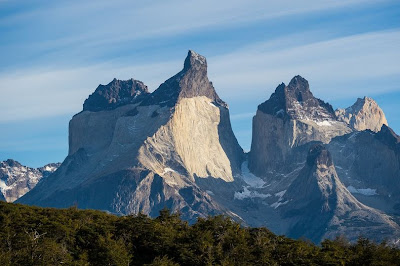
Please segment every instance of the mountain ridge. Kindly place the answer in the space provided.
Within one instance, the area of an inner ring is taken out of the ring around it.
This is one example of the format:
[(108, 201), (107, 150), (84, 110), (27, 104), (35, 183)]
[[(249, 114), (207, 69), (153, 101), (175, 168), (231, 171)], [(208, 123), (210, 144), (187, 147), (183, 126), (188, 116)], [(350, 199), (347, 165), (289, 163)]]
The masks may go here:
[[(204, 217), (209, 214), (230, 213), (207, 193), (199, 188), (195, 178), (214, 178), (221, 179), (225, 182), (233, 182), (233, 176), (239, 173), (243, 152), (234, 135), (230, 123), (228, 106), (219, 98), (207, 76), (207, 64), (205, 58), (189, 50), (182, 70), (159, 86), (153, 93), (144, 95), (140, 102), (136, 102), (135, 94), (127, 100), (120, 98), (123, 104), (111, 109), (100, 112), (83, 111), (74, 116), (69, 125), (69, 155), (51, 180), (45, 181), (18, 202), (57, 207), (66, 207), (74, 202), (83, 208), (105, 209), (114, 213), (127, 214), (142, 212), (153, 215), (165, 206), (176, 211), (184, 209), (186, 218), (193, 221), (198, 217)], [(114, 93), (113, 85), (108, 88)]]
[(0, 195), (2, 200), (9, 202), (13, 202), (28, 192), (35, 187), (38, 182), (43, 178), (47, 177), (57, 170), (61, 163), (50, 163), (38, 168), (34, 168), (28, 167), (23, 165), (17, 161), (10, 159), (7, 160), (0, 162)]
[[(232, 130), (228, 106), (218, 95), (207, 75), (207, 59), (190, 49), (180, 71), (164, 82), (151, 94), (143, 83), (135, 80), (119, 81), (115, 79), (107, 85), (100, 85), (84, 104), (83, 110), (74, 116), (69, 123), (69, 153), (58, 170), (16, 202), (60, 208), (73, 206), (98, 209), (121, 215), (143, 213), (154, 217), (164, 207), (181, 213), (183, 218), (191, 223), (201, 216), (224, 214), (249, 226), (266, 226), (277, 233), (297, 237), (306, 236), (316, 242), (347, 232), (353, 242), (361, 234), (366, 233), (373, 239), (390, 238), (393, 243), (398, 240), (400, 230), (393, 220), (400, 212), (396, 212), (396, 204), (400, 204), (400, 194), (396, 191), (400, 160), (399, 137), (385, 124), (383, 112), (373, 99), (365, 98), (343, 112), (334, 111), (331, 105), (313, 96), (308, 81), (299, 75), (294, 77), (288, 85), (280, 84), (270, 98), (259, 105), (253, 123), (251, 151), (245, 155)], [(313, 233), (303, 224), (313, 224)], [(300, 210), (305, 206), (312, 206), (309, 212)], [(316, 217), (323, 211), (325, 219)], [(385, 201), (391, 203), (383, 208)]]
[[(348, 190), (341, 182), (336, 172), (332, 157), (327, 148), (320, 144), (316, 144), (310, 148), (305, 166), (300, 172), (298, 176), (289, 187), (283, 197), (282, 201), (287, 202), (279, 209), (284, 217), (295, 221), (288, 233), (289, 236), (296, 238), (303, 236), (315, 242), (319, 242), (326, 238), (331, 238), (335, 235), (344, 235), (349, 239), (355, 239), (360, 235), (370, 238), (374, 238), (383, 241), (389, 233), (395, 238), (400, 237), (400, 227), (387, 216), (359, 202)], [(381, 234), (384, 236), (377, 238)]]

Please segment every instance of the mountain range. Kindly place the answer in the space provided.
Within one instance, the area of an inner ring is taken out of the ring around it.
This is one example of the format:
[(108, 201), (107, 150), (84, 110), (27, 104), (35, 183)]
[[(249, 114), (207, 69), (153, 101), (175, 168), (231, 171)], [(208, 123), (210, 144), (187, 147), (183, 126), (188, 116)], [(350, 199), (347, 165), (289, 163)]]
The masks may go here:
[(48, 176), (55, 171), (59, 167), (61, 163), (51, 163), (39, 168), (32, 168), (22, 165), (18, 162), (11, 159), (0, 162), (0, 199), (5, 201), (12, 202), (16, 200), (22, 196), (35, 187), (38, 182), (43, 178)]
[(51, 174), (40, 179), (35, 186), (27, 185), (21, 190), (29, 193), (15, 192), (5, 200), (26, 204), (60, 208), (75, 206), (86, 209), (98, 209), (121, 215), (143, 213), (155, 217), (165, 206), (174, 212), (179, 211), (184, 219), (193, 222), (199, 217), (222, 214), (249, 226), (266, 226), (276, 233), (296, 238), (305, 237), (317, 243), (324, 239), (345, 235), (351, 242), (361, 235), (379, 241), (385, 240), (398, 244), (400, 237), (399, 217), (400, 213), (400, 139), (389, 126), (382, 110), (374, 100), (368, 97), (360, 98), (350, 108), (334, 110), (331, 105), (317, 98), (312, 94), (307, 80), (300, 76), (295, 76), (288, 85), (280, 84), (270, 98), (258, 106), (253, 122), (251, 151), (247, 154), (242, 150), (232, 130), (228, 105), (218, 95), (207, 75), (207, 60), (193, 51), (189, 51), (181, 71), (167, 80), (151, 93), (143, 82), (134, 79), (123, 81), (115, 79), (106, 85), (99, 85), (83, 104), (83, 110), (75, 115), (69, 123), (69, 152), (63, 163)]

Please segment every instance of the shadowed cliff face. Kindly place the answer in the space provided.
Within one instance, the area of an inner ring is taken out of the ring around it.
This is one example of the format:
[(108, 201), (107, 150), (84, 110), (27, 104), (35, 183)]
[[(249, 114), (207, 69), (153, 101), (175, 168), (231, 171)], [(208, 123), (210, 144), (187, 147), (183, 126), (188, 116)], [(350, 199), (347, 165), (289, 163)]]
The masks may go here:
[(309, 150), (306, 162), (307, 162), (307, 165), (311, 167), (315, 165), (324, 165), (328, 167), (332, 166), (333, 164), (331, 155), (327, 149), (322, 145), (315, 145)]
[(336, 174), (331, 155), (327, 149), (321, 144), (314, 145), (309, 149), (305, 165), (294, 182), (289, 187), (286, 193), (287, 197), (291, 197), (293, 201), (291, 204), (298, 206), (294, 209), (298, 209), (302, 205), (310, 205), (307, 207), (314, 207), (318, 209), (307, 210), (308, 212), (313, 213), (329, 212), (336, 208), (336, 197), (335, 192), (337, 185), (338, 179), (336, 179)]
[(387, 145), (394, 150), (400, 151), (400, 136), (399, 136), (389, 127), (387, 125), (383, 125), (381, 128), (381, 130), (376, 134), (376, 138), (378, 139), (383, 143)]
[(240, 173), (240, 166), (243, 159), (243, 152), (232, 132), (227, 105), (219, 98), (207, 76), (207, 67), (206, 58), (190, 50), (182, 71), (166, 81), (150, 95), (145, 84), (134, 80), (122, 81), (114, 80), (106, 86), (99, 86), (93, 94), (85, 101), (84, 111), (74, 116), (70, 122), (69, 143), (69, 154), (58, 171), (49, 181), (41, 183), (33, 192), (20, 200), (25, 203), (56, 207), (65, 207), (77, 204), (83, 208), (94, 208), (122, 214), (126, 214), (142, 212), (151, 215), (157, 215), (160, 209), (168, 207), (175, 211), (182, 211), (188, 220), (193, 221), (198, 217), (204, 217), (210, 214), (227, 213), (225, 209), (196, 184), (195, 178), (214, 178), (229, 182), (234, 181), (234, 175)]
[(358, 201), (347, 189), (342, 183), (337, 175), (330, 152), (323, 145), (319, 144), (310, 148), (304, 168), (300, 172), (298, 176), (289, 187), (284, 195), (282, 200), (286, 203), (279, 209), (282, 216), (291, 226), (288, 232), (289, 236), (297, 238), (302, 236), (310, 239), (315, 242), (318, 242), (325, 238), (331, 238), (335, 235), (344, 235), (349, 239), (354, 240), (360, 235), (382, 240), (386, 238), (379, 234), (391, 234), (398, 236), (400, 232), (399, 226), (392, 221), (388, 216), (366, 206)]
[(328, 146), (338, 167), (337, 172), (342, 181), (347, 187), (351, 187), (354, 194), (359, 200), (368, 205), (386, 212), (400, 214), (400, 208), (398, 207), (400, 202), (400, 150), (399, 137), (387, 126), (383, 125), (381, 131), (376, 133), (370, 130), (358, 131), (340, 137), (334, 138)]

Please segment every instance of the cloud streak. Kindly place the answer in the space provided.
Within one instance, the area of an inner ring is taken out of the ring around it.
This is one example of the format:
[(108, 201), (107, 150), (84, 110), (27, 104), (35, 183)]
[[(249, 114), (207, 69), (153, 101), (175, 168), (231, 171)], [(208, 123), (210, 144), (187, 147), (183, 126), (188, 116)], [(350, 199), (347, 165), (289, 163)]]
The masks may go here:
[[(399, 68), (400, 24), (398, 17), (399, 3), (394, 0), (373, 1), (369, 0), (327, 1), (312, 0), (302, 1), (242, 0), (166, 1), (110, 1), (106, 0), (92, 1), (64, 0), (10, 1), (0, 0), (0, 139), (5, 140), (0, 147), (0, 157), (26, 160), (38, 164), (61, 160), (66, 153), (67, 124), (70, 117), (81, 110), (83, 102), (99, 83), (106, 84), (114, 78), (125, 79), (133, 78), (141, 80), (153, 90), (161, 83), (181, 69), (187, 49), (194, 49), (208, 57), (209, 76), (221, 98), (229, 103), (231, 110), (232, 125), (241, 144), (248, 150), (251, 137), (251, 118), (256, 110), (256, 106), (267, 99), (278, 84), (283, 81), (287, 83), (294, 75), (301, 74), (310, 81), (311, 88), (315, 95), (338, 105), (351, 103), (357, 96), (381, 94), (380, 100), (398, 98), (389, 96), (388, 92), (399, 90), (400, 78)], [(395, 108), (389, 108), (388, 120), (398, 124)], [(59, 152), (48, 152), (53, 148)]]
[(93, 65), (85, 67), (79, 67), (55, 69), (27, 69), (11, 73), (4, 73), (0, 77), (0, 91), (2, 95), (0, 99), (0, 122), (20, 120), (44, 117), (50, 117), (67, 114), (71, 115), (80, 111), (84, 100), (92, 93), (99, 83), (106, 84), (114, 78), (125, 79), (134, 78), (145, 81), (152, 89), (159, 85), (160, 77), (169, 77), (180, 64), (166, 63), (153, 64), (136, 66), (124, 66), (113, 64), (105, 64)]
[(11, 64), (25, 60), (17, 55), (10, 57), (10, 51), (17, 51), (32, 57), (37, 57), (39, 61), (44, 55), (54, 59), (72, 53), (75, 57), (82, 56), (95, 57), (103, 52), (123, 43), (141, 40), (151, 40), (171, 37), (203, 30), (212, 30), (242, 26), (246, 24), (296, 15), (350, 7), (362, 5), (366, 5), (372, 1), (364, 0), (334, 1), (323, 1), (311, 0), (299, 2), (286, 0), (278, 1), (264, 1), (252, 0), (246, 1), (236, 0), (215, 2), (210, 0), (198, 1), (193, 0), (185, 1), (152, 1), (146, 5), (137, 1), (55, 1), (49, 2), (48, 7), (42, 3), (43, 7), (39, 8), (35, 6), (23, 12), (7, 14), (0, 21), (0, 30), (5, 28), (0, 48), (4, 53), (2, 57), (5, 63)]
[[(400, 58), (400, 29), (390, 31), (381, 31), (322, 41), (286, 48), (280, 50), (270, 46), (268, 42), (245, 48), (233, 53), (210, 58), (210, 71), (212, 80), (217, 87), (222, 88), (222, 94), (229, 94), (228, 91), (242, 92), (244, 95), (235, 95), (235, 97), (249, 96), (253, 97), (268, 89), (271, 93), (280, 82), (288, 82), (293, 76), (300, 74), (309, 79), (314, 91), (321, 95), (329, 97), (360, 96), (367, 94), (376, 93), (376, 87), (364, 87), (363, 82), (376, 79), (383, 79), (387, 77), (400, 77), (398, 65)], [(400, 88), (387, 86), (378, 89), (380, 93)], [(353, 84), (360, 82), (360, 86), (351, 88), (342, 86)], [(275, 40), (276, 43), (283, 42), (287, 37), (282, 40)], [(400, 78), (394, 79), (400, 82)], [(240, 88), (250, 88), (246, 90)]]
[[(375, 79), (383, 79), (388, 76), (395, 77), (400, 77), (400, 70), (397, 65), (400, 60), (400, 30), (375, 32), (316, 42), (280, 49), (268, 42), (258, 44), (243, 48), (238, 51), (208, 58), (210, 80), (212, 80), (220, 95), (229, 102), (239, 100), (243, 98), (258, 98), (272, 92), (277, 85), (283, 81), (288, 82), (294, 75), (301, 74), (309, 80), (313, 90), (317, 95), (332, 98), (359, 96), (376, 92), (376, 87), (365, 87), (362, 82)], [(184, 53), (181, 58), (171, 61), (149, 64), (129, 65), (119, 64), (114, 62), (78, 67), (54, 69), (27, 69), (0, 75), (0, 90), (3, 96), (0, 100), (0, 121), (17, 120), (76, 113), (80, 110), (84, 100), (95, 88), (99, 83), (106, 84), (115, 77), (122, 79), (135, 78), (143, 81), (153, 90), (166, 79), (181, 70)], [(397, 89), (388, 86), (379, 89), (380, 93)], [(355, 84), (360, 81), (360, 86), (349, 87), (344, 84)], [(288, 37), (273, 41), (279, 43), (285, 41)], [(399, 80), (400, 78), (394, 78), (394, 82)]]

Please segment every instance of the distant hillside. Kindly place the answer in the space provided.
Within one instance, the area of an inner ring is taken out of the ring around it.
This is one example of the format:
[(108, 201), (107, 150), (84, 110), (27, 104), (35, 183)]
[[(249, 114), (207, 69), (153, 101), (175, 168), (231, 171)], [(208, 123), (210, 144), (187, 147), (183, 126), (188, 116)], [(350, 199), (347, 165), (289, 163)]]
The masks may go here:
[(47, 177), (57, 170), (61, 163), (50, 163), (38, 168), (34, 168), (28, 167), (23, 165), (17, 161), (10, 159), (4, 161), (0, 161), (0, 199), (9, 202), (13, 202), (19, 198), (24, 195), (36, 186), (38, 182)]
[(191, 227), (176, 214), (170, 214), (168, 210), (162, 210), (157, 218), (153, 219), (141, 214), (133, 216), (118, 217), (99, 211), (70, 209), (56, 209), (32, 207), (16, 204), (0, 202), (0, 265), (156, 265), (395, 265), (399, 262), (400, 250), (383, 244), (375, 244), (361, 237), (355, 244), (350, 244), (342, 238), (334, 240), (324, 240), (319, 247), (306, 240), (295, 240), (276, 235), (264, 228), (246, 228), (228, 218), (221, 216), (200, 219)]

